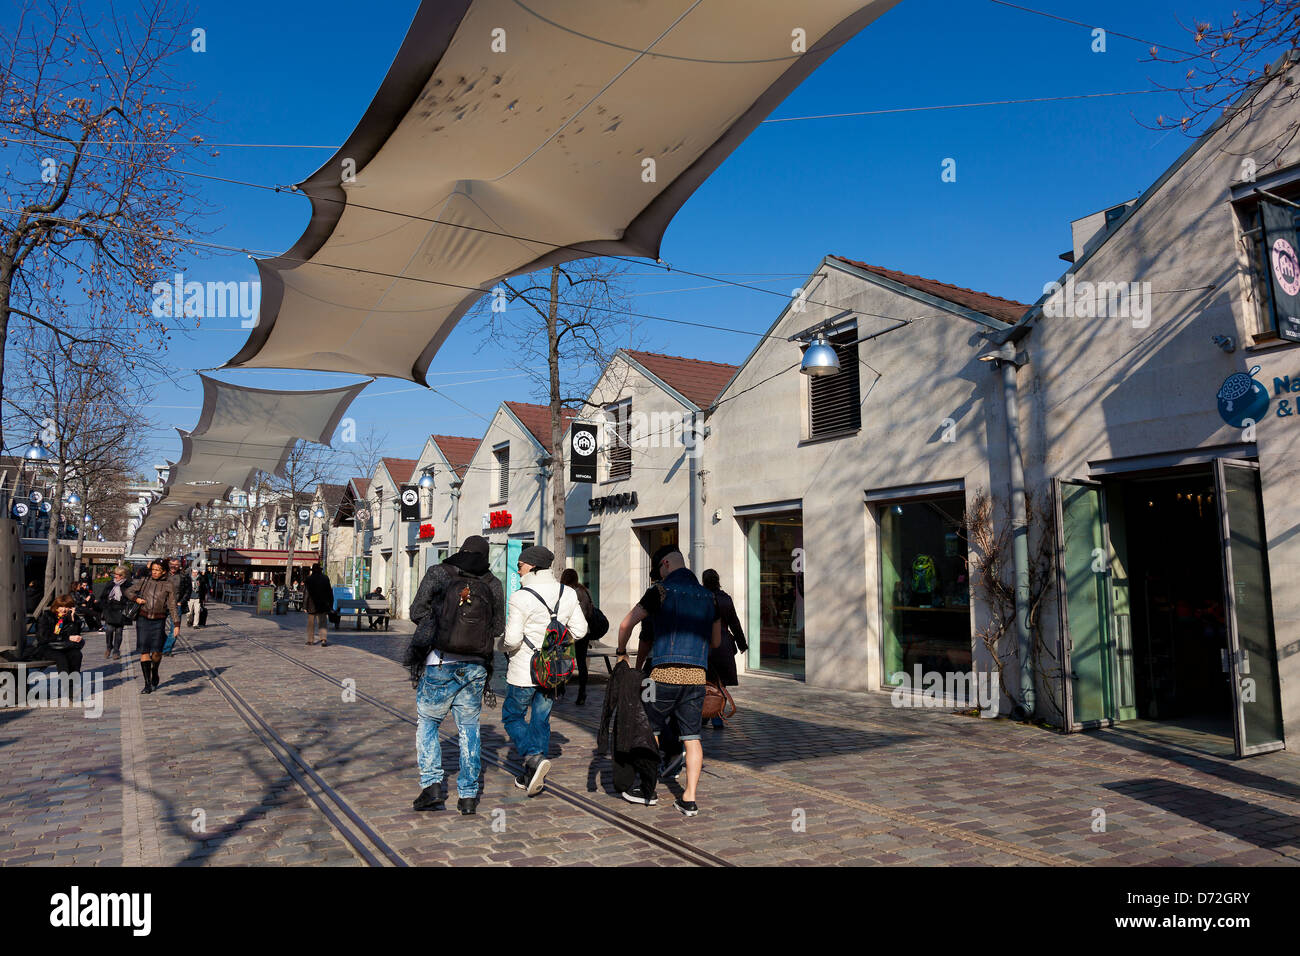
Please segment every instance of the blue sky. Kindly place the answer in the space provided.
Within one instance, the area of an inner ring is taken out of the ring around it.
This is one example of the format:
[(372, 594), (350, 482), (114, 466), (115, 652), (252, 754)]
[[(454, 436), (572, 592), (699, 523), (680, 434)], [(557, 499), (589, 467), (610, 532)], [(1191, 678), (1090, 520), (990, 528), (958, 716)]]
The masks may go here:
[[(787, 293), (829, 252), (1028, 302), (1065, 268), (1057, 256), (1070, 247), (1069, 221), (1136, 196), (1189, 146), (1186, 135), (1146, 129), (1160, 112), (1180, 113), (1176, 95), (1154, 94), (765, 124), (756, 131), (688, 202), (667, 232), (662, 257), (674, 266), (711, 274), (751, 274), (747, 281)], [(415, 0), (279, 3), (204, 0), (195, 7), (194, 24), (206, 30), (207, 51), (188, 58), (197, 97), (210, 103), (210, 141), (294, 145), (286, 149), (225, 147), (202, 168), (210, 174), (268, 184), (300, 182), (331, 155), (330, 150), (347, 137), (369, 103), (417, 7)], [(903, 0), (822, 66), (772, 114), (781, 117), (1148, 89), (1178, 83), (1181, 70), (1149, 61), (1146, 45), (1109, 35), (1105, 53), (1093, 53), (1091, 31), (983, 0)], [(362, 432), (372, 422), (390, 433), (389, 455), (415, 457), (431, 432), (478, 436), (500, 399), (536, 400), (509, 354), (475, 351), (476, 337), (462, 324), (435, 358), (429, 378), (477, 414), (402, 381), (377, 380), (351, 408)], [(636, 311), (750, 330), (765, 330), (784, 304), (777, 298), (656, 270), (633, 266)], [(205, 182), (213, 242), (271, 252), (288, 250), (307, 222), (308, 204), (301, 197)], [(1180, 22), (1230, 14), (1229, 3), (1170, 0), (1032, 0), (1037, 9), (1173, 46), (1190, 44)], [(739, 364), (757, 339), (648, 321), (641, 326), (644, 348)], [(187, 338), (173, 337), (168, 362), (180, 370), (217, 366), (238, 349), (247, 335), (236, 320), (216, 319)], [(199, 409), (198, 379), (187, 373), (178, 389), (159, 394), (154, 407), (158, 459), (179, 453), (172, 426), (192, 427)], [(355, 377), (303, 372), (237, 371), (220, 377), (258, 387), (317, 388), (357, 381)], [(186, 279), (252, 279), (256, 271), (243, 255), (214, 255), (188, 268)], [(941, 163), (956, 159), (957, 182), (941, 182)]]

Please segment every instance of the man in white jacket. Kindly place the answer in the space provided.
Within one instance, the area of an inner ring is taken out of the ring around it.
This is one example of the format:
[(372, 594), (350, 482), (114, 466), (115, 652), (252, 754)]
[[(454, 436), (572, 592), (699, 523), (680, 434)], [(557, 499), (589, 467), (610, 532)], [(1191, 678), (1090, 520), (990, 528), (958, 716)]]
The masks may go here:
[[(510, 738), (523, 761), (525, 771), (515, 779), (516, 786), (525, 790), (530, 797), (540, 793), (551, 764), (548, 758), (550, 735), (549, 718), (554, 695), (535, 686), (530, 665), (534, 653), (541, 645), (553, 612), (560, 623), (566, 626), (573, 641), (583, 638), (587, 631), (587, 623), (579, 605), (577, 592), (561, 585), (551, 569), (555, 555), (544, 547), (532, 546), (522, 550), (519, 558), (520, 588), (510, 596), (503, 647), (509, 659), (507, 675), (507, 694), (502, 705), (502, 721)], [(531, 707), (531, 720), (525, 717)]]

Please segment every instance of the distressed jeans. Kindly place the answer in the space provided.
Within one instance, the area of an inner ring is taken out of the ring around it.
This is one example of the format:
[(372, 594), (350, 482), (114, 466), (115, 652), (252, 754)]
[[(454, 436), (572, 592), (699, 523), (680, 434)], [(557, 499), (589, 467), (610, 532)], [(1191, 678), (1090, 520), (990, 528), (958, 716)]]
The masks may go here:
[(473, 662), (455, 661), (436, 665), (427, 665), (417, 687), (417, 755), (421, 789), (444, 780), (439, 730), (442, 721), (450, 710), (454, 715), (458, 730), (460, 764), (457, 780), (458, 795), (462, 798), (478, 797), (481, 765), (479, 720), (486, 677), (485, 666)]
[[(549, 718), (553, 702), (551, 698), (543, 694), (535, 687), (519, 687), (510, 684), (502, 708), (502, 722), (520, 757), (525, 759), (534, 755), (547, 756), (549, 752), (550, 730)], [(524, 719), (531, 704), (531, 720)]]

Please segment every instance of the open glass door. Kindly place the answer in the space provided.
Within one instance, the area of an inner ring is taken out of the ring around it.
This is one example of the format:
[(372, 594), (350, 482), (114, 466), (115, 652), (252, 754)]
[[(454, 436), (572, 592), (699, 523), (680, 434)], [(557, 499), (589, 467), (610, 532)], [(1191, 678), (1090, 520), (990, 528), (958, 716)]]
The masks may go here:
[(1104, 498), (1100, 484), (1086, 480), (1055, 480), (1058, 585), (1066, 729), (1074, 730), (1114, 720), (1114, 655), (1109, 588), (1110, 567)]
[(1235, 743), (1237, 756), (1247, 756), (1282, 749), (1284, 745), (1263, 513), (1257, 464), (1220, 458), (1215, 463), (1225, 587), (1225, 609), (1229, 646), (1229, 660), (1234, 702)]

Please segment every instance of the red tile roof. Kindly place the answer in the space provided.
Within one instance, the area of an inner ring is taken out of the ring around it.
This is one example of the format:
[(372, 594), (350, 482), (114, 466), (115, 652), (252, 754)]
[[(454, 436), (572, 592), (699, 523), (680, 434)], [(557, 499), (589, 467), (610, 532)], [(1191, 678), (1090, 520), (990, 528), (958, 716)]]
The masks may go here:
[(626, 354), (700, 408), (710, 407), (737, 370), (737, 366), (657, 353), (623, 349)]
[(350, 484), (354, 486), (359, 496), (363, 497), (367, 496), (370, 482), (370, 478), (354, 477), (350, 479)]
[(962, 306), (1008, 323), (1015, 323), (1032, 307), (1028, 304), (918, 276), (874, 266), (833, 254), (829, 257), (936, 297)]
[[(550, 406), (508, 401), (504, 403), (515, 415), (544, 448), (550, 449)], [(563, 432), (577, 415), (577, 411), (563, 408), (561, 418), (561, 431)]]
[(416, 459), (409, 459), (382, 457), (382, 461), (393, 480), (400, 484), (409, 482), (417, 463)]
[(432, 438), (457, 475), (463, 478), (480, 440), (476, 438), (438, 435), (433, 435)]

